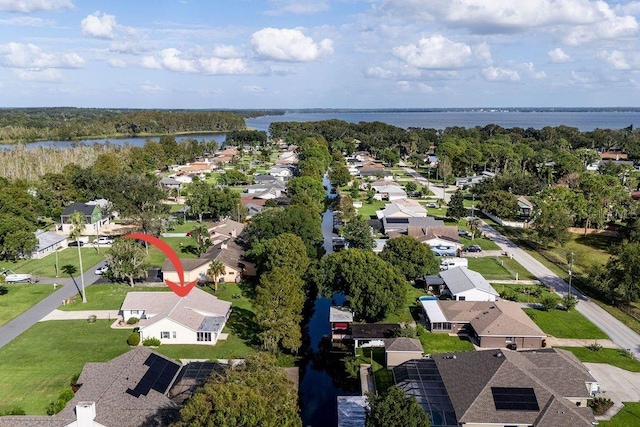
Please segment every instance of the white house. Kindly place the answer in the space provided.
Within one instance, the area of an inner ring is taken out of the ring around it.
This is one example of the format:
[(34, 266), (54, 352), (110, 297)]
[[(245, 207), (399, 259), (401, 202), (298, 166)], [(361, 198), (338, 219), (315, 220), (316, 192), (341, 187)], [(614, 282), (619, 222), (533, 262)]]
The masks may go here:
[(408, 197), (406, 193), (403, 188), (398, 185), (394, 183), (389, 183), (381, 184), (378, 182), (374, 182), (371, 186), (376, 192), (373, 199), (380, 200), (385, 200), (394, 201), (404, 199)]
[(292, 167), (284, 166), (275, 166), (270, 169), (267, 172), (268, 175), (275, 177), (282, 181), (284, 181), (292, 177), (294, 172)]
[(430, 288), (441, 293), (450, 294), (454, 300), (461, 301), (495, 301), (499, 294), (480, 273), (468, 269), (464, 267), (457, 267), (440, 272), (437, 276), (429, 276), (425, 277), (425, 281)]
[(215, 345), (219, 338), (231, 312), (231, 304), (197, 288), (193, 288), (187, 296), (181, 298), (173, 292), (129, 292), (126, 297), (121, 307), (121, 314), (125, 322), (131, 318), (138, 318), (141, 340), (149, 338), (158, 338), (164, 344), (196, 344)]
[(41, 230), (35, 232), (37, 244), (35, 249), (31, 255), (32, 258), (40, 259), (54, 252), (58, 249), (67, 247), (67, 236), (51, 232), (48, 232)]
[(389, 218), (410, 217), (427, 217), (427, 211), (425, 207), (415, 200), (405, 199), (401, 199), (385, 205), (384, 209), (376, 211), (377, 218), (381, 218), (385, 217)]

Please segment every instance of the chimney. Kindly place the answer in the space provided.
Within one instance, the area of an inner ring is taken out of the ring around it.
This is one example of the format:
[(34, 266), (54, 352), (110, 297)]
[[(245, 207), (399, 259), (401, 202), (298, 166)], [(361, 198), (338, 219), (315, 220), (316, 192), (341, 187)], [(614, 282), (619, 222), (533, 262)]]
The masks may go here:
[(221, 249), (225, 250), (228, 249), (227, 243), (225, 242), (223, 243), (221, 243)]
[(91, 401), (85, 401), (83, 402), (79, 402), (76, 406), (77, 427), (93, 427), (96, 414), (95, 402)]
[(236, 236), (237, 238), (237, 233), (235, 228), (234, 227), (231, 231), (231, 236), (235, 238)]

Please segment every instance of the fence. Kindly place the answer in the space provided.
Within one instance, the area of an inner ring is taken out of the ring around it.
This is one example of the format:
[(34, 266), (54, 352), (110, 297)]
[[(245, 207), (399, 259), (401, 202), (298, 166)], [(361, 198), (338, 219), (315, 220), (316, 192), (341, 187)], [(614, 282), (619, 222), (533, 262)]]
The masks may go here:
[(482, 211), (482, 213), (500, 225), (505, 226), (517, 228), (528, 228), (530, 227), (530, 223), (525, 222), (509, 221), (502, 220), (502, 219), (494, 215), (490, 214), (485, 211)]

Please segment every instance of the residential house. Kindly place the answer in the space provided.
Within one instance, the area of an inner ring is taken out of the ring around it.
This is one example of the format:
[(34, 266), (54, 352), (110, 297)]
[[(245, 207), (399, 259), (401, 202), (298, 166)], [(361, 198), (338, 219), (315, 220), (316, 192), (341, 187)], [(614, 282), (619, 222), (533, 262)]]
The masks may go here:
[(617, 161), (622, 160), (628, 160), (628, 154), (623, 152), (617, 151), (608, 151), (600, 153), (600, 159), (603, 160), (613, 160)]
[(180, 297), (173, 292), (128, 292), (120, 311), (124, 321), (137, 317), (141, 339), (157, 338), (164, 344), (194, 344), (215, 345), (219, 338), (231, 312), (231, 303), (219, 299), (213, 295), (194, 287), (186, 297)]
[(534, 204), (525, 196), (517, 196), (517, 202), (519, 207), (519, 211), (518, 216), (524, 218), (529, 218), (533, 215)]
[(350, 330), (350, 326), (353, 322), (353, 312), (346, 307), (338, 306), (330, 306), (329, 319), (331, 325), (332, 337), (332, 342), (340, 342), (346, 339), (351, 339)]
[(396, 323), (392, 324), (351, 324), (351, 334), (354, 344), (354, 349), (370, 347), (384, 347), (385, 344), (384, 340), (390, 338), (396, 337), (400, 330), (400, 325)]
[(457, 177), (455, 185), (460, 188), (470, 187), (475, 185), (489, 178), (494, 178), (496, 174), (488, 171), (483, 171), (480, 175), (476, 175), (464, 177)]
[(410, 396), (415, 397), (437, 426), (555, 426), (588, 427), (597, 424), (593, 414), (587, 403), (598, 386), (594, 378), (573, 354), (563, 350), (547, 349), (533, 351), (485, 350), (481, 351), (440, 354), (427, 358), (412, 360), (393, 368), (394, 384)]
[(263, 182), (254, 184), (247, 187), (247, 194), (249, 194), (256, 198), (265, 199), (275, 199), (281, 197), (286, 190), (286, 186), (283, 182), (279, 181), (273, 182)]
[(295, 147), (294, 149), (290, 149), (281, 153), (279, 157), (275, 162), (276, 165), (296, 165), (299, 161), (298, 155), (295, 151)]
[(384, 209), (376, 211), (377, 218), (381, 218), (388, 217), (386, 218), (419, 217), (427, 217), (427, 211), (425, 207), (417, 201), (405, 198), (405, 199), (396, 200), (392, 203), (386, 204)]
[(208, 159), (203, 159), (205, 160), (199, 161), (191, 162), (179, 167), (179, 171), (185, 173), (194, 174), (203, 174), (211, 172), (214, 169), (215, 165), (213, 162)]
[[(183, 267), (184, 280), (188, 282), (197, 280), (201, 282), (206, 281), (206, 275), (211, 261), (216, 260), (222, 262), (225, 266), (225, 272), (219, 277), (219, 281), (227, 283), (232, 282), (239, 282), (243, 276), (255, 276), (256, 272), (256, 268), (254, 264), (244, 259), (244, 251), (232, 238), (225, 242), (221, 242), (209, 248), (200, 258), (194, 259), (180, 259)], [(179, 282), (180, 280), (174, 265), (167, 259), (162, 266), (163, 276), (164, 280), (170, 280), (174, 282)]]
[(227, 147), (227, 148), (217, 151), (215, 154), (216, 157), (225, 156), (237, 156), (239, 155), (239, 151), (237, 147)]
[(416, 338), (398, 337), (385, 340), (385, 360), (387, 369), (391, 369), (409, 360), (422, 358), (423, 354), (423, 347), (420, 341)]
[(258, 174), (260, 175), (255, 175), (253, 178), (253, 182), (256, 184), (265, 184), (269, 183), (270, 184), (280, 180), (276, 177), (271, 175), (265, 174)]
[(212, 224), (208, 229), (210, 235), (210, 239), (213, 245), (216, 245), (220, 243), (235, 239), (241, 234), (244, 229), (245, 225), (242, 223), (234, 221), (229, 218), (224, 219)]
[(110, 225), (109, 217), (104, 215), (99, 206), (95, 204), (76, 202), (64, 209), (61, 215), (61, 231), (65, 234), (69, 234), (72, 228), (72, 224), (70, 218), (74, 212), (80, 212), (85, 218), (86, 224), (82, 234), (93, 235), (99, 234), (101, 230), (103, 230)]
[(267, 199), (256, 198), (252, 195), (241, 195), (241, 203), (247, 210), (246, 218), (249, 219), (255, 215), (262, 212), (265, 206)]
[(439, 227), (444, 226), (444, 221), (438, 220), (433, 217), (428, 216), (424, 217), (385, 217), (382, 218), (382, 224), (384, 232), (391, 238), (394, 232), (398, 235), (403, 234), (407, 234), (410, 227), (426, 228), (431, 227)]
[(449, 247), (453, 247), (456, 252), (462, 248), (462, 244), (459, 239), (457, 226), (434, 225), (428, 226), (412, 226), (407, 227), (407, 235), (414, 237), (422, 243), (429, 245), (432, 248)]
[(283, 165), (281, 166), (275, 166), (271, 168), (267, 171), (267, 174), (276, 178), (282, 181), (286, 181), (294, 176), (295, 168), (288, 165)]
[(520, 349), (541, 348), (546, 345), (546, 335), (515, 302), (503, 300), (490, 301), (420, 300), (428, 329), (432, 332), (464, 335), (477, 345), (484, 348), (503, 348), (507, 346)]
[(361, 178), (378, 178), (389, 181), (393, 181), (393, 175), (391, 172), (384, 168), (384, 165), (374, 162), (364, 162), (358, 170), (358, 176)]
[(47, 232), (43, 230), (37, 230), (35, 233), (37, 244), (35, 250), (31, 253), (31, 258), (40, 259), (54, 252), (59, 249), (67, 247), (67, 236), (51, 232)]
[(436, 276), (426, 276), (425, 281), (429, 290), (438, 295), (450, 295), (454, 300), (461, 301), (495, 301), (499, 294), (480, 273), (476, 272), (465, 267), (456, 267), (441, 272)]
[(173, 177), (167, 176), (168, 177), (164, 177), (160, 180), (160, 184), (163, 188), (168, 189), (180, 189), (182, 186), (184, 184)]

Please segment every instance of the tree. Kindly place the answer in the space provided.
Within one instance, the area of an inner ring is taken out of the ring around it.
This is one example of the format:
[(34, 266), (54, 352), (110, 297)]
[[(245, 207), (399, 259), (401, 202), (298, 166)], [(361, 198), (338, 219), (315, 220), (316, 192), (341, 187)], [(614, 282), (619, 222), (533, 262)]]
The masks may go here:
[(345, 185), (353, 179), (347, 167), (341, 162), (334, 162), (331, 167), (329, 174), (329, 178), (332, 184), (341, 187)]
[(210, 185), (203, 181), (195, 181), (187, 186), (188, 193), (185, 199), (186, 204), (188, 205), (190, 214), (198, 216), (198, 222), (202, 223), (204, 213), (210, 213), (212, 190)]
[(570, 236), (568, 230), (572, 223), (567, 205), (560, 201), (544, 200), (536, 206), (534, 217), (535, 217), (534, 228), (537, 239), (544, 245), (548, 245), (552, 243), (563, 245), (568, 241)]
[(374, 248), (375, 244), (372, 233), (371, 228), (367, 222), (363, 217), (358, 215), (351, 220), (340, 230), (341, 234), (348, 240), (349, 248), (354, 248), (370, 250)]
[(135, 278), (146, 277), (148, 265), (146, 252), (136, 240), (125, 238), (121, 238), (115, 240), (110, 249), (107, 251), (106, 256), (109, 266), (109, 274), (116, 279), (128, 280), (130, 286), (133, 287)]
[(459, 219), (464, 217), (467, 215), (467, 211), (464, 205), (464, 197), (461, 190), (459, 188), (451, 197), (448, 205), (447, 216), (451, 218)]
[(556, 294), (552, 293), (549, 293), (542, 296), (539, 301), (540, 307), (543, 311), (549, 311), (552, 309), (556, 308), (559, 302), (559, 298)]
[[(300, 203), (301, 200), (307, 200), (312, 202), (317, 212), (321, 212), (326, 195), (326, 191), (322, 184), (322, 182), (309, 176), (300, 176), (290, 180), (287, 185), (287, 192), (293, 203)], [(303, 196), (308, 196), (308, 199), (304, 199)]]
[(76, 211), (71, 214), (69, 218), (72, 226), (71, 227), (70, 237), (76, 241), (78, 252), (79, 265), (81, 281), (82, 302), (85, 303), (87, 302), (85, 290), (84, 277), (81, 248), (80, 243), (80, 238), (83, 233), (86, 223), (86, 218), (80, 211)]
[(301, 334), (300, 325), (305, 298), (303, 287), (305, 283), (296, 273), (284, 268), (278, 267), (263, 274), (257, 287), (256, 297), (254, 303), (257, 324), (263, 330), (258, 335), (264, 349), (273, 352), (277, 351), (280, 347), (294, 352), (298, 350), (301, 345)]
[(399, 310), (404, 304), (408, 286), (403, 276), (390, 264), (369, 250), (357, 249), (351, 249), (327, 255), (321, 259), (319, 271), (325, 273), (314, 277), (322, 294), (327, 295), (337, 292), (344, 292), (347, 298), (347, 303), (358, 317), (367, 321), (378, 321), (382, 319), (388, 314)]
[(238, 426), (253, 427), (302, 427), (297, 400), (297, 392), (283, 370), (279, 368), (275, 357), (265, 353), (257, 353), (247, 357), (244, 364), (226, 370), (221, 374), (212, 375), (204, 386), (196, 392), (180, 411), (180, 420), (173, 425), (176, 427), (234, 427)]
[(2, 252), (6, 258), (15, 260), (29, 255), (34, 251), (37, 245), (37, 240), (34, 233), (26, 230), (16, 230), (5, 235), (3, 241)]
[(572, 310), (577, 304), (578, 303), (578, 299), (573, 295), (571, 295), (567, 293), (567, 294), (563, 296), (562, 300), (562, 304), (566, 311), (568, 312)]
[(218, 290), (219, 276), (226, 274), (226, 267), (221, 261), (217, 260), (212, 260), (209, 265), (207, 272), (207, 277), (212, 277), (214, 285), (214, 291), (217, 292)]
[(408, 193), (411, 193), (416, 191), (418, 187), (417, 183), (414, 181), (410, 181), (405, 184), (405, 188)]
[(380, 253), (380, 257), (395, 267), (404, 275), (407, 280), (413, 280), (424, 276), (428, 274), (436, 274), (439, 270), (439, 265), (432, 251), (428, 245), (422, 243), (413, 237), (409, 236), (402, 236), (388, 240), (383, 251)]
[(301, 238), (292, 233), (283, 233), (273, 238), (262, 241), (254, 247), (250, 255), (255, 260), (261, 271), (270, 271), (276, 268), (283, 268), (295, 273), (300, 277), (304, 276), (310, 263), (304, 243)]
[(503, 190), (497, 190), (495, 191), (491, 191), (485, 194), (479, 204), (479, 209), (483, 210), (502, 219), (506, 219), (515, 218), (519, 211), (519, 206), (517, 202), (517, 198), (511, 193)]
[(479, 235), (482, 229), (482, 227), (483, 223), (481, 219), (477, 217), (473, 217), (468, 221), (468, 225), (471, 231), (472, 235), (472, 239), (473, 239)]
[(201, 225), (196, 227), (192, 230), (191, 238), (195, 240), (196, 246), (196, 251), (199, 258), (211, 245), (211, 241), (210, 234), (207, 227), (205, 225)]
[(606, 268), (603, 277), (605, 285), (614, 297), (622, 300), (628, 304), (637, 300), (640, 293), (640, 243), (634, 242), (621, 245), (618, 249), (616, 255), (610, 258), (606, 265)]
[(429, 417), (422, 407), (414, 397), (406, 395), (404, 391), (395, 386), (391, 386), (383, 393), (376, 395), (370, 393), (366, 395), (369, 407), (366, 411), (366, 416), (365, 427), (430, 427)]

